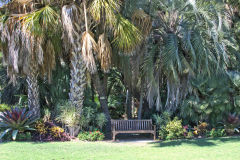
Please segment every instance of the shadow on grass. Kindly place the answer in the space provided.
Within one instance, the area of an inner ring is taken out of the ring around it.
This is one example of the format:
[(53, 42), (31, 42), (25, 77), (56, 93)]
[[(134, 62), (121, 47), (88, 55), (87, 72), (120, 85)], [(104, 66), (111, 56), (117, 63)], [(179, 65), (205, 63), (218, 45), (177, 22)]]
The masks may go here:
[(183, 145), (185, 144), (195, 146), (206, 147), (217, 146), (219, 143), (224, 142), (240, 142), (240, 137), (238, 136), (234, 136), (236, 137), (231, 137), (215, 138), (206, 138), (200, 139), (184, 140), (179, 140), (167, 141), (163, 141), (148, 143), (150, 144), (154, 144), (153, 148), (154, 147), (173, 147)]
[(29, 144), (34, 144), (32, 145), (44, 144), (59, 143), (63, 143), (70, 142), (72, 141), (67, 141), (63, 142), (59, 141), (41, 141), (43, 142), (39, 141), (2, 141), (4, 142), (0, 142), (0, 146), (6, 145), (12, 143), (26, 144), (24, 143)]

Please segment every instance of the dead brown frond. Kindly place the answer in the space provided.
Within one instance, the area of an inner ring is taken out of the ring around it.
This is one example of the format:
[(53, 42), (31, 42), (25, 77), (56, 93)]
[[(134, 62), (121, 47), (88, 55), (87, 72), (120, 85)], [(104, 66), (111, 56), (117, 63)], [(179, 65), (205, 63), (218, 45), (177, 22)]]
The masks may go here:
[(149, 34), (152, 28), (152, 22), (151, 17), (147, 14), (141, 9), (137, 10), (136, 10), (132, 16), (132, 20), (134, 24), (138, 27), (144, 36), (147, 37)]
[(66, 34), (68, 37), (69, 41), (71, 44), (75, 44), (75, 37), (78, 33), (80, 29), (77, 26), (76, 28), (76, 24), (81, 23), (80, 13), (79, 10), (76, 5), (72, 4), (73, 5), (67, 5), (63, 6), (62, 11), (62, 22), (64, 31), (68, 34)]
[(44, 58), (43, 64), (42, 67), (43, 71), (42, 69), (43, 73), (42, 71), (43, 74), (47, 74), (49, 83), (51, 82), (52, 74), (52, 70), (54, 70), (56, 65), (55, 54), (54, 46), (53, 45), (51, 41), (49, 40), (48, 40), (45, 45)]
[(112, 50), (111, 45), (107, 38), (105, 34), (101, 34), (99, 37), (98, 44), (99, 51), (98, 52), (98, 59), (100, 60), (101, 64), (101, 68), (102, 68), (104, 72), (109, 72), (109, 70), (111, 66)]
[(22, 4), (26, 4), (25, 5), (32, 1), (33, 0), (17, 0), (15, 1)]
[(98, 70), (97, 69), (94, 57), (94, 53), (97, 53), (98, 51), (97, 43), (95, 42), (93, 33), (89, 31), (85, 31), (82, 36), (82, 56), (87, 68), (90, 71), (88, 72), (94, 73)]

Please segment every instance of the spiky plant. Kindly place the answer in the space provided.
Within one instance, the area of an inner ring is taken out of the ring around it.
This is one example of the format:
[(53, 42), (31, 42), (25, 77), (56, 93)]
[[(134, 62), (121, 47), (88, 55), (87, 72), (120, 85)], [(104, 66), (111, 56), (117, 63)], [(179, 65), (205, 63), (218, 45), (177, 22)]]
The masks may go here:
[(11, 110), (10, 111), (6, 111), (1, 115), (0, 116), (0, 128), (1, 128), (5, 129), (3, 133), (0, 135), (0, 139), (2, 139), (8, 132), (12, 132), (12, 139), (15, 140), (16, 140), (17, 134), (20, 132), (35, 130), (30, 126), (37, 120), (37, 118), (32, 111), (27, 111), (27, 109), (25, 108), (21, 109), (23, 108), (14, 107), (16, 108), (11, 108)]

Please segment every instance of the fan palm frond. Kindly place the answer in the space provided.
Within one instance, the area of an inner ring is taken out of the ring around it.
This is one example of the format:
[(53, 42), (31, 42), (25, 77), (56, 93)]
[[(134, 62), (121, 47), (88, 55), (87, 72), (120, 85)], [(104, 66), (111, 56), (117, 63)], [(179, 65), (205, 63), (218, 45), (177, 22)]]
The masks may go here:
[(105, 15), (104, 17), (106, 18), (106, 22), (108, 25), (112, 25), (116, 20), (115, 16), (116, 12), (118, 13), (120, 9), (121, 3), (121, 1), (119, 0), (93, 0), (91, 4), (90, 5), (89, 9), (92, 15), (92, 16), (95, 21), (99, 22), (102, 17), (103, 19), (103, 14)]
[(47, 6), (44, 7), (29, 14), (25, 15), (21, 17), (23, 26), (33, 33), (37, 35), (39, 35), (43, 33), (44, 31), (49, 30), (55, 31), (57, 28), (59, 20), (59, 16), (55, 10), (51, 7), (47, 5)]
[(117, 21), (114, 25), (114, 38), (113, 42), (115, 46), (126, 53), (128, 53), (132, 51), (142, 42), (143, 38), (141, 33), (138, 29), (138, 28), (133, 25), (130, 21), (124, 18), (120, 15), (117, 15)]

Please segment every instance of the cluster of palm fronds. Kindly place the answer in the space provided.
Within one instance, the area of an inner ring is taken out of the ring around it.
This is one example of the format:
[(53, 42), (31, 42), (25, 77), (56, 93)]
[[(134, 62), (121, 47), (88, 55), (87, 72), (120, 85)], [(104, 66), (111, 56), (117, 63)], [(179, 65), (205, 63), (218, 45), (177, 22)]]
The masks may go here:
[[(148, 87), (148, 95), (149, 102), (155, 101), (158, 110), (167, 110), (174, 113), (181, 105), (184, 99), (189, 95), (195, 95), (192, 84), (190, 82), (193, 78), (199, 75), (208, 77), (213, 76), (219, 73), (226, 74), (228, 67), (238, 56), (236, 42), (232, 36), (230, 30), (230, 25), (228, 22), (229, 16), (226, 10), (222, 4), (215, 1), (205, 1), (197, 0), (189, 1), (168, 1), (154, 2), (157, 12), (155, 20), (153, 43), (158, 48), (152, 47), (154, 53), (147, 55), (144, 69), (147, 75)], [(165, 99), (165, 105), (161, 104), (159, 100), (162, 97), (159, 91), (160, 85), (166, 85), (167, 99)], [(151, 72), (148, 70), (154, 70)]]

